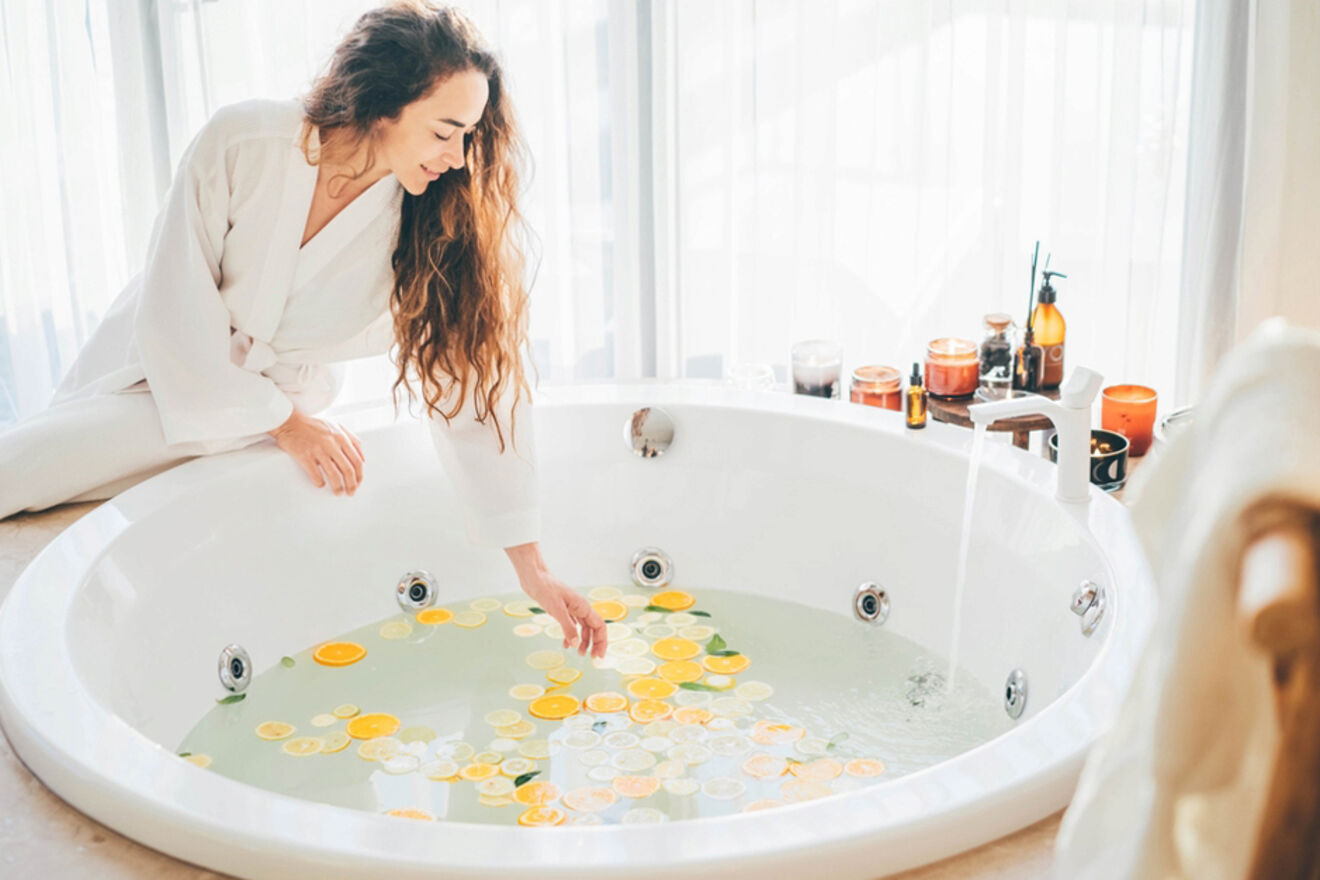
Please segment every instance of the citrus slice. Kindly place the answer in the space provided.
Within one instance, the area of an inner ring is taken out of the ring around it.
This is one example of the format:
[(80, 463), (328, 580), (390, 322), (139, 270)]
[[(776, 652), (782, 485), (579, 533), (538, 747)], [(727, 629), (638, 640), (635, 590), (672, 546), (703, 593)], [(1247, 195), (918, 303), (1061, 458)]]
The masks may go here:
[(558, 651), (544, 650), (530, 653), (526, 659), (527, 665), (534, 669), (543, 670), (550, 670), (563, 665), (566, 661), (565, 655)]
[(389, 736), (399, 729), (401, 723), (397, 717), (384, 713), (371, 713), (354, 717), (346, 724), (345, 733), (356, 739), (369, 739), (385, 736)]
[(618, 663), (616, 669), (621, 675), (632, 676), (648, 675), (655, 671), (657, 665), (647, 657), (628, 657)]
[(549, 741), (542, 739), (524, 741), (518, 748), (518, 752), (522, 757), (535, 760), (544, 760), (550, 758), (550, 746)]
[(750, 735), (751, 740), (764, 745), (782, 745), (794, 742), (805, 735), (805, 730), (800, 727), (785, 723), (762, 720), (756, 722)]
[(591, 781), (607, 783), (617, 776), (622, 775), (620, 771), (609, 765), (591, 767), (586, 774)]
[(416, 755), (405, 753), (399, 755), (383, 758), (380, 762), (382, 770), (388, 774), (398, 776), (412, 773), (420, 767), (420, 760)]
[(530, 637), (541, 634), (543, 630), (540, 624), (533, 622), (526, 622), (517, 625), (513, 628), (513, 632), (520, 637)]
[(634, 637), (624, 639), (617, 642), (610, 642), (607, 656), (613, 655), (618, 658), (622, 658), (642, 656), (650, 649), (650, 645), (643, 639)]
[(358, 706), (346, 703), (336, 707), (331, 713), (338, 718), (344, 719), (351, 718), (359, 714), (361, 710)]
[(702, 650), (701, 646), (695, 642), (685, 639), (672, 637), (658, 640), (650, 646), (650, 650), (657, 656), (666, 660), (688, 660), (700, 654)]
[(649, 604), (649, 599), (646, 595), (638, 593), (629, 593), (621, 596), (620, 601), (632, 608), (639, 608), (644, 607)]
[(454, 613), (448, 609), (442, 608), (430, 608), (418, 612), (415, 617), (416, 622), (423, 625), (438, 625), (451, 621), (454, 617)]
[(637, 799), (648, 797), (656, 792), (661, 784), (660, 778), (653, 776), (620, 775), (615, 777), (611, 782), (613, 789), (622, 796)]
[(657, 753), (665, 752), (675, 743), (668, 737), (664, 736), (652, 735), (642, 739), (640, 743), (640, 747), (648, 752)]
[(760, 681), (748, 681), (738, 685), (734, 689), (734, 694), (739, 698), (750, 701), (758, 701), (766, 699), (773, 695), (774, 691), (771, 685)]
[(491, 597), (484, 597), (473, 600), (469, 602), (469, 608), (474, 611), (485, 613), (499, 609), (505, 604), (501, 600)]
[(621, 620), (627, 616), (630, 610), (628, 606), (616, 600), (604, 600), (592, 602), (592, 607), (601, 617), (607, 623)]
[(633, 627), (628, 624), (619, 622), (606, 624), (606, 635), (609, 643), (617, 642), (632, 637), (634, 633)]
[(256, 735), (265, 740), (281, 740), (291, 735), (297, 729), (292, 725), (284, 722), (274, 721), (269, 721), (259, 724), (255, 729)]
[(748, 667), (751, 663), (745, 655), (739, 654), (727, 656), (707, 656), (702, 659), (702, 664), (711, 672), (723, 675), (735, 675)]
[(639, 678), (628, 683), (626, 689), (631, 696), (641, 700), (657, 700), (670, 696), (678, 690), (677, 684), (660, 678)]
[(322, 737), (321, 753), (332, 754), (342, 751), (348, 746), (352, 738), (342, 731), (333, 731)]
[(507, 796), (513, 793), (515, 789), (514, 781), (506, 776), (490, 776), (478, 782), (475, 787), (478, 793), (490, 797), (498, 797)]
[(821, 782), (827, 781), (838, 777), (843, 771), (842, 765), (837, 761), (831, 758), (826, 757), (807, 762), (789, 764), (789, 770), (796, 778)]
[(463, 767), (459, 770), (458, 775), (462, 779), (470, 781), (478, 781), (487, 779), (499, 773), (499, 767), (495, 764), (483, 762), (474, 762)]
[(586, 697), (585, 706), (589, 712), (605, 714), (620, 712), (627, 709), (629, 702), (625, 696), (616, 692), (599, 692)]
[(360, 661), (367, 653), (366, 649), (360, 644), (349, 642), (331, 642), (319, 646), (313, 654), (313, 660), (322, 665), (336, 667), (346, 666)]
[(714, 777), (703, 783), (701, 789), (703, 794), (717, 800), (731, 800), (740, 796), (746, 791), (746, 784), (740, 780), (729, 777)]
[(660, 678), (675, 683), (693, 682), (699, 680), (704, 673), (700, 664), (690, 660), (671, 660), (659, 666), (657, 672)]
[(678, 631), (678, 635), (684, 638), (696, 641), (704, 641), (711, 638), (716, 632), (715, 628), (709, 625), (701, 624), (692, 624), (683, 626)]
[(535, 732), (536, 726), (533, 722), (526, 720), (521, 720), (510, 725), (498, 727), (494, 730), (499, 737), (516, 740), (524, 738)]
[(428, 811), (417, 808), (398, 808), (387, 811), (384, 815), (421, 821), (435, 821), (436, 817)]
[(810, 780), (795, 779), (782, 783), (780, 791), (784, 800), (790, 802), (798, 802), (816, 799), (830, 795), (832, 791), (826, 783)]
[(828, 741), (819, 737), (804, 737), (794, 743), (794, 750), (800, 754), (812, 757), (820, 756), (824, 756), (828, 754)]
[(654, 754), (643, 749), (635, 748), (620, 751), (612, 758), (611, 763), (616, 769), (629, 773), (639, 773), (655, 766), (658, 762)]
[(752, 742), (740, 733), (727, 733), (712, 737), (709, 741), (709, 746), (714, 753), (726, 757), (735, 757), (750, 751), (752, 747)]
[(440, 744), (436, 750), (436, 757), (452, 759), (457, 762), (465, 762), (473, 757), (475, 750), (473, 746), (465, 742), (455, 741)]
[(560, 792), (558, 788), (554, 783), (546, 781), (532, 781), (518, 787), (513, 798), (520, 803), (531, 806), (540, 806), (551, 803), (559, 798)]
[(458, 626), (464, 628), (474, 628), (482, 626), (487, 620), (486, 615), (480, 611), (472, 610), (467, 610), (455, 614), (452, 621)]
[(322, 750), (323, 741), (318, 737), (297, 737), (283, 743), (282, 750), (287, 754), (302, 757), (316, 754)]
[(472, 763), (477, 764), (482, 764), (499, 765), (503, 759), (503, 753), (496, 751), (489, 750), (481, 752), (475, 753), (472, 758)]
[(696, 765), (708, 761), (714, 755), (711, 749), (699, 743), (682, 743), (675, 746), (668, 751), (667, 755), (671, 760), (680, 761), (688, 765)]
[(212, 759), (209, 755), (201, 754), (191, 754), (183, 759), (196, 766), (204, 769), (208, 767), (212, 764)]
[(505, 759), (499, 766), (500, 771), (504, 776), (516, 779), (517, 777), (536, 769), (536, 765), (534, 761), (530, 759), (519, 757)]
[(665, 622), (672, 627), (678, 628), (696, 624), (697, 619), (694, 615), (683, 612), (669, 613), (665, 618)]
[(618, 730), (608, 734), (603, 737), (604, 744), (609, 748), (616, 749), (629, 749), (637, 747), (641, 740), (639, 736), (627, 730)]
[(380, 626), (379, 633), (381, 637), (388, 640), (398, 640), (405, 639), (412, 634), (413, 630), (412, 626), (406, 621), (390, 621)]
[(747, 759), (742, 765), (742, 771), (748, 775), (760, 779), (777, 778), (787, 772), (789, 766), (785, 759), (781, 757), (764, 753), (759, 753)]
[(509, 689), (508, 693), (511, 698), (524, 701), (534, 699), (544, 694), (546, 689), (542, 686), (537, 684), (518, 684), (513, 686)]
[(657, 639), (673, 636), (676, 631), (674, 627), (663, 623), (657, 623), (645, 626), (642, 630), (642, 634), (650, 638)]
[(744, 717), (752, 711), (751, 705), (746, 701), (736, 697), (722, 697), (712, 701), (709, 707), (714, 714), (730, 718)]
[(704, 683), (714, 688), (721, 690), (727, 690), (733, 688), (736, 683), (736, 679), (728, 675), (711, 673), (706, 676)]
[(600, 744), (602, 738), (594, 731), (589, 729), (569, 730), (564, 736), (562, 742), (566, 748), (581, 750), (593, 748)]
[(496, 807), (500, 807), (510, 805), (514, 803), (511, 797), (506, 796), (492, 797), (482, 795), (478, 795), (478, 803), (483, 806)]
[(874, 759), (856, 759), (848, 762), (844, 767), (845, 771), (850, 775), (856, 777), (874, 777), (883, 774), (886, 770), (886, 765), (881, 761)]
[(681, 777), (686, 771), (686, 766), (683, 762), (670, 759), (657, 763), (651, 774), (666, 780)]
[(402, 743), (391, 737), (381, 737), (363, 742), (357, 747), (357, 753), (362, 759), (375, 762), (398, 756), (404, 753)]
[(420, 768), (421, 773), (433, 781), (447, 781), (456, 777), (459, 771), (459, 766), (457, 762), (447, 759), (439, 759)]
[(578, 669), (567, 666), (561, 666), (549, 670), (546, 674), (546, 678), (550, 681), (556, 684), (570, 684), (578, 680), (584, 674)]
[(530, 808), (518, 817), (519, 826), (536, 827), (551, 826), (563, 824), (568, 815), (562, 810), (554, 807), (543, 807), (539, 806)]
[(694, 794), (701, 788), (700, 783), (696, 780), (689, 777), (677, 777), (664, 779), (662, 784), (666, 791), (672, 794), (683, 796)]
[(783, 806), (785, 802), (775, 799), (761, 799), (748, 804), (743, 808), (742, 812), (747, 813)]
[(691, 594), (677, 590), (668, 590), (652, 595), (649, 604), (672, 611), (681, 611), (691, 607), (695, 604), (695, 599)]
[(523, 600), (521, 601), (508, 602), (503, 605), (503, 611), (508, 616), (518, 618), (527, 618), (533, 615), (531, 609), (533, 605), (532, 601)]
[(704, 725), (714, 717), (712, 712), (706, 709), (699, 707), (682, 707), (673, 712), (673, 720), (683, 725)]
[(630, 718), (636, 723), (647, 724), (667, 717), (674, 711), (670, 705), (660, 700), (647, 699), (636, 702), (628, 710)]
[(550, 620), (543, 625), (543, 631), (546, 636), (555, 640), (560, 640), (564, 638), (564, 632), (562, 626), (556, 621)]
[(588, 596), (593, 602), (598, 601), (621, 600), (623, 596), (622, 591), (615, 587), (609, 586), (599, 586), (591, 589), (588, 593)]
[(564, 793), (561, 798), (561, 802), (570, 809), (581, 812), (599, 812), (607, 809), (618, 801), (618, 795), (612, 788), (585, 786)]
[(505, 727), (516, 723), (523, 720), (522, 715), (517, 711), (506, 709), (492, 711), (484, 716), (485, 723), (493, 727)]
[(435, 739), (437, 734), (434, 729), (423, 725), (408, 727), (397, 734), (397, 738), (406, 743), (420, 742), (427, 743)]
[(661, 810), (649, 807), (629, 809), (620, 816), (620, 824), (660, 824), (668, 821), (668, 816)]
[(311, 720), (312, 725), (319, 728), (332, 726), (337, 723), (339, 719), (335, 715), (328, 713), (322, 713), (314, 716)]
[(533, 700), (528, 704), (528, 712), (535, 717), (552, 720), (562, 719), (575, 714), (580, 710), (580, 704), (577, 698), (567, 694), (545, 695)]

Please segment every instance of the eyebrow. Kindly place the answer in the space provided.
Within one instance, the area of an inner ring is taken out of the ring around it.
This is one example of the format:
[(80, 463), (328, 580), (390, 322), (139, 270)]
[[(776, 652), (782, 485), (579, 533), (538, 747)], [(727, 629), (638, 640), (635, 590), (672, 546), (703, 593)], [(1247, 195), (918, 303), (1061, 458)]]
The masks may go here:
[[(437, 120), (437, 121), (461, 128), (465, 128), (469, 126), (454, 119), (447, 118)], [(470, 125), (474, 126), (478, 123), (475, 122)]]

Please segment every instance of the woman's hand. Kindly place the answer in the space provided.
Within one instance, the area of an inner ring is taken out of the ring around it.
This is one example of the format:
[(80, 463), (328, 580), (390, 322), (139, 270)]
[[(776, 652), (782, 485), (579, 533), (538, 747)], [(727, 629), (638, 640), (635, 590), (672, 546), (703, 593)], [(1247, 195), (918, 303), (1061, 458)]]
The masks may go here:
[(538, 544), (534, 542), (505, 548), (506, 552), (517, 571), (522, 590), (558, 622), (564, 631), (563, 647), (570, 649), (576, 647), (580, 655), (586, 655), (589, 650), (594, 658), (604, 658), (607, 646), (606, 624), (585, 597), (549, 573), (541, 556)]
[(337, 496), (345, 491), (352, 496), (362, 480), (364, 457), (359, 440), (345, 428), (301, 413), (295, 410), (286, 422), (268, 433), (274, 438), (278, 447), (290, 455), (300, 464), (318, 487), (324, 487), (328, 481)]

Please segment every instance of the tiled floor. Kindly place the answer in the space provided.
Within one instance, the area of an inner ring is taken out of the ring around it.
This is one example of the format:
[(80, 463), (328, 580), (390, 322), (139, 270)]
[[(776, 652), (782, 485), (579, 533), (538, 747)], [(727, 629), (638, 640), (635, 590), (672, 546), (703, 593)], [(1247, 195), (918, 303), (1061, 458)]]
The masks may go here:
[[(20, 762), (7, 741), (0, 738), (0, 877), (27, 877), (55, 880), (93, 878), (100, 880), (147, 880), (198, 880), (223, 876), (185, 863), (138, 844), (75, 811), (42, 785)], [(1032, 880), (1048, 876), (1052, 845), (1060, 820), (1061, 812), (1012, 835), (946, 861), (898, 875), (903, 880)], [(97, 506), (93, 503), (64, 506), (42, 514), (20, 515), (0, 523), (0, 601), (26, 565), (63, 529)]]

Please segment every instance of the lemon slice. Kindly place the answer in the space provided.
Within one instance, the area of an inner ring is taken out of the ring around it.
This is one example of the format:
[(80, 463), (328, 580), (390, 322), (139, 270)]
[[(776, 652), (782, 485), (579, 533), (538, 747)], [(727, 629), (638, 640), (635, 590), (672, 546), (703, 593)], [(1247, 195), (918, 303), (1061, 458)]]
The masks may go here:
[(669, 625), (675, 628), (683, 627), (695, 624), (699, 618), (685, 612), (669, 613), (665, 618), (665, 622)]
[(507, 777), (516, 779), (517, 777), (536, 769), (536, 764), (533, 760), (521, 757), (506, 758), (500, 765), (500, 772)]
[(507, 796), (497, 797), (490, 797), (482, 795), (478, 795), (478, 803), (483, 806), (494, 807), (500, 807), (509, 805), (514, 803), (513, 799)]
[(397, 717), (384, 713), (371, 713), (354, 717), (346, 724), (345, 731), (352, 737), (356, 739), (368, 739), (393, 735), (402, 724)]
[(809, 780), (795, 779), (782, 784), (780, 789), (782, 798), (788, 802), (799, 802), (816, 799), (830, 795), (832, 791), (826, 783)]
[(204, 769), (210, 766), (213, 762), (211, 756), (204, 754), (192, 754), (183, 759), (196, 766)]
[(631, 809), (623, 813), (620, 819), (621, 824), (660, 824), (668, 821), (668, 816), (659, 809), (648, 807)]
[(668, 590), (652, 595), (649, 604), (672, 611), (681, 611), (691, 607), (695, 604), (695, 598), (690, 594), (677, 590)]
[(543, 630), (540, 624), (532, 622), (517, 624), (513, 629), (514, 634), (525, 638), (541, 634)]
[(350, 665), (359, 661), (368, 653), (362, 645), (350, 642), (331, 642), (319, 646), (313, 654), (313, 658), (317, 663), (327, 666), (338, 667)]
[(691, 725), (680, 725), (672, 720), (660, 723), (673, 723), (676, 727), (666, 735), (676, 743), (701, 742), (706, 740), (711, 736), (706, 728), (699, 724)]
[(800, 754), (807, 756), (823, 756), (828, 754), (828, 743), (825, 739), (818, 737), (804, 737), (794, 742), (794, 750)]
[(624, 597), (621, 590), (615, 587), (609, 586), (599, 586), (591, 589), (588, 593), (589, 599), (596, 601), (605, 601), (620, 600)]
[(778, 778), (787, 772), (789, 766), (785, 758), (765, 753), (759, 753), (745, 760), (741, 768), (744, 773), (755, 778), (762, 779)]
[(407, 753), (386, 758), (380, 761), (381, 769), (388, 774), (398, 776), (412, 773), (420, 767), (420, 760), (417, 756)]
[(695, 641), (703, 642), (713, 637), (716, 631), (714, 627), (702, 624), (683, 625), (678, 631), (679, 636)]
[(469, 761), (475, 753), (474, 747), (465, 742), (459, 742), (443, 743), (438, 746), (436, 753), (436, 758), (448, 758), (460, 763)]
[(761, 799), (752, 802), (743, 807), (742, 812), (747, 813), (783, 806), (785, 802), (775, 799)]
[(653, 794), (659, 789), (661, 781), (658, 777), (652, 776), (622, 775), (614, 778), (611, 782), (612, 788), (619, 794), (625, 797), (637, 799), (647, 797)]
[(736, 757), (750, 751), (753, 747), (753, 743), (740, 733), (728, 733), (712, 736), (708, 742), (708, 746), (715, 754), (726, 757)]
[(497, 764), (485, 762), (474, 762), (463, 767), (459, 770), (458, 775), (462, 779), (470, 781), (478, 781), (486, 779), (496, 775), (499, 771)]
[(843, 771), (843, 766), (832, 758), (824, 757), (808, 762), (789, 764), (789, 771), (798, 778), (822, 782), (834, 779), (841, 775)]
[(576, 811), (587, 813), (599, 812), (607, 809), (618, 801), (618, 794), (611, 788), (595, 786), (584, 786), (564, 793), (560, 799), (565, 806)]
[(668, 759), (658, 763), (652, 771), (652, 775), (665, 779), (677, 778), (683, 776), (686, 771), (686, 766), (683, 762)]
[(612, 644), (634, 636), (634, 628), (626, 623), (618, 622), (606, 624), (606, 634), (608, 642)]
[(750, 701), (757, 701), (766, 699), (773, 695), (774, 690), (769, 684), (759, 681), (748, 681), (736, 686), (733, 692), (739, 698)]
[(613, 655), (618, 659), (643, 656), (650, 650), (650, 645), (643, 639), (633, 637), (609, 643), (607, 656)]
[(729, 777), (715, 777), (703, 782), (701, 789), (703, 794), (717, 800), (732, 800), (742, 795), (746, 790), (746, 784), (740, 780)]
[(577, 698), (567, 694), (544, 695), (531, 701), (528, 705), (528, 712), (535, 717), (552, 720), (558, 720), (577, 713), (580, 709), (580, 703)]
[(469, 608), (474, 611), (480, 612), (484, 614), (502, 608), (504, 603), (500, 600), (492, 597), (485, 597), (472, 600), (469, 603)]
[(535, 723), (527, 720), (521, 720), (513, 724), (496, 728), (495, 733), (502, 738), (513, 739), (521, 739), (531, 735), (536, 729)]
[(692, 795), (700, 789), (700, 783), (696, 780), (689, 777), (679, 777), (675, 778), (666, 778), (661, 782), (666, 791), (672, 794), (682, 796)]
[(636, 748), (640, 742), (640, 737), (630, 731), (622, 730), (609, 733), (603, 737), (604, 744), (609, 748), (618, 750)]
[(447, 759), (438, 759), (420, 768), (420, 772), (432, 781), (446, 781), (457, 776), (460, 768), (457, 762)]
[(394, 817), (410, 819), (418, 821), (436, 821), (436, 817), (428, 811), (417, 808), (399, 808), (387, 811), (385, 815)]
[(680, 761), (688, 765), (695, 765), (703, 763), (711, 759), (713, 753), (711, 749), (699, 743), (682, 743), (675, 746), (668, 751), (667, 755), (671, 760)]
[(435, 739), (437, 734), (434, 729), (427, 726), (422, 725), (420, 726), (412, 726), (401, 731), (397, 734), (397, 738), (405, 743), (418, 742), (429, 742)]
[(592, 607), (606, 623), (618, 621), (626, 617), (631, 609), (622, 602), (611, 600), (592, 602)]
[(711, 701), (710, 710), (717, 715), (729, 718), (735, 718), (745, 716), (752, 711), (751, 705), (746, 701), (736, 697), (722, 697)]
[(454, 625), (464, 628), (474, 628), (479, 627), (486, 623), (487, 619), (486, 615), (479, 611), (469, 610), (456, 613), (453, 619)]
[(659, 639), (651, 645), (651, 651), (657, 656), (665, 660), (685, 660), (693, 658), (702, 652), (701, 646), (692, 641), (675, 637)]
[(704, 706), (709, 704), (713, 699), (710, 692), (682, 690), (675, 695), (673, 700), (681, 706)]
[(710, 710), (700, 707), (685, 706), (674, 711), (672, 719), (682, 725), (704, 725), (714, 717)]
[(490, 797), (498, 797), (507, 796), (513, 793), (515, 789), (514, 780), (502, 775), (489, 777), (478, 782), (475, 787), (478, 793)]
[(315, 727), (321, 728), (331, 726), (337, 723), (339, 718), (332, 714), (326, 713), (322, 713), (314, 716), (311, 720), (311, 724)]
[(413, 630), (412, 625), (405, 621), (391, 621), (382, 625), (379, 630), (379, 633), (382, 638), (389, 640), (398, 640), (405, 639), (412, 634)]
[(844, 766), (845, 771), (851, 776), (864, 778), (882, 775), (887, 769), (883, 762), (875, 759), (856, 759), (848, 762)]
[(321, 752), (327, 754), (332, 754), (342, 751), (348, 746), (352, 738), (342, 731), (333, 731), (321, 737), (322, 741)]
[(710, 686), (722, 690), (727, 690), (733, 688), (737, 681), (731, 676), (720, 674), (708, 674), (704, 682)]
[(567, 666), (561, 666), (550, 670), (546, 674), (546, 678), (552, 682), (559, 684), (570, 684), (580, 679), (583, 673), (578, 669)]
[(332, 712), (335, 717), (343, 719), (351, 718), (359, 714), (361, 710), (358, 706), (346, 703), (336, 707)]
[(690, 660), (671, 660), (660, 665), (657, 670), (658, 677), (675, 684), (698, 681), (705, 673), (700, 664)]
[(643, 635), (655, 639), (666, 638), (674, 635), (676, 631), (674, 627), (664, 623), (656, 623), (645, 626), (642, 631)]
[(506, 727), (523, 720), (522, 715), (517, 711), (506, 709), (501, 709), (490, 712), (484, 716), (485, 723), (493, 727)]
[(635, 723), (646, 724), (666, 718), (672, 713), (673, 709), (669, 704), (659, 700), (642, 700), (633, 704), (629, 709), (629, 716)]
[(516, 740), (505, 737), (499, 737), (492, 740), (488, 745), (488, 750), (501, 753), (513, 752), (519, 744)]
[(375, 762), (398, 756), (404, 753), (403, 744), (392, 737), (382, 737), (365, 741), (358, 746), (357, 753), (362, 759)]
[(611, 765), (601, 765), (589, 769), (586, 774), (589, 779), (595, 782), (600, 782), (607, 783), (611, 781), (616, 777), (623, 774)]
[(539, 806), (551, 803), (559, 798), (560, 792), (558, 788), (554, 783), (546, 781), (531, 781), (517, 788), (514, 794), (514, 799), (520, 803), (531, 806)]
[(281, 740), (291, 735), (297, 729), (292, 725), (284, 722), (276, 721), (269, 721), (259, 724), (255, 729), (256, 735), (265, 740)]
[(287, 754), (302, 757), (316, 754), (322, 750), (323, 741), (318, 737), (297, 737), (283, 743), (282, 750)]
[(564, 810), (558, 808), (545, 806), (537, 806), (528, 809), (518, 817), (519, 825), (529, 827), (540, 827), (558, 825), (565, 823), (567, 816)]
[(647, 657), (629, 657), (620, 661), (615, 668), (623, 676), (640, 676), (649, 675), (655, 671), (657, 665)]
[(630, 607), (637, 608), (644, 607), (649, 604), (649, 597), (644, 594), (636, 593), (629, 593), (622, 596), (619, 600)]
[(531, 668), (542, 670), (550, 670), (563, 665), (566, 661), (565, 655), (558, 651), (548, 650), (533, 652), (527, 655), (526, 662)]
[(509, 696), (514, 699), (525, 701), (533, 699), (542, 695), (545, 693), (545, 688), (537, 684), (518, 684), (511, 687), (508, 692)]
[(639, 773), (655, 766), (658, 762), (654, 754), (643, 749), (626, 749), (615, 754), (611, 762), (615, 768), (628, 773)]
[(601, 743), (601, 736), (594, 731), (589, 729), (582, 730), (572, 730), (564, 735), (562, 741), (565, 747), (578, 750), (594, 748)]
[(587, 697), (585, 706), (589, 712), (605, 714), (621, 712), (627, 709), (629, 702), (625, 696), (616, 692), (608, 691), (593, 694)]
[(419, 612), (414, 616), (417, 623), (424, 625), (438, 625), (451, 621), (454, 616), (453, 612), (448, 609), (442, 608), (430, 608)]
[(593, 749), (582, 752), (579, 756), (579, 762), (585, 766), (590, 767), (600, 766), (608, 763), (611, 757), (609, 753), (602, 749)]
[(522, 757), (535, 760), (544, 760), (550, 758), (550, 746), (549, 741), (542, 739), (524, 741), (518, 748), (518, 752)]
[(518, 618), (529, 618), (534, 614), (531, 610), (534, 604), (530, 601), (523, 600), (505, 603), (502, 609), (507, 616)]
[(487, 750), (473, 754), (472, 763), (477, 764), (483, 764), (498, 765), (502, 762), (504, 755), (500, 752), (491, 750)]
[(678, 689), (677, 685), (672, 682), (659, 678), (650, 677), (636, 679), (628, 683), (626, 689), (629, 695), (641, 700), (656, 700), (663, 699), (675, 693)]
[(659, 612), (647, 611), (640, 615), (638, 619), (638, 624), (644, 626), (657, 623), (664, 619), (665, 615)]

